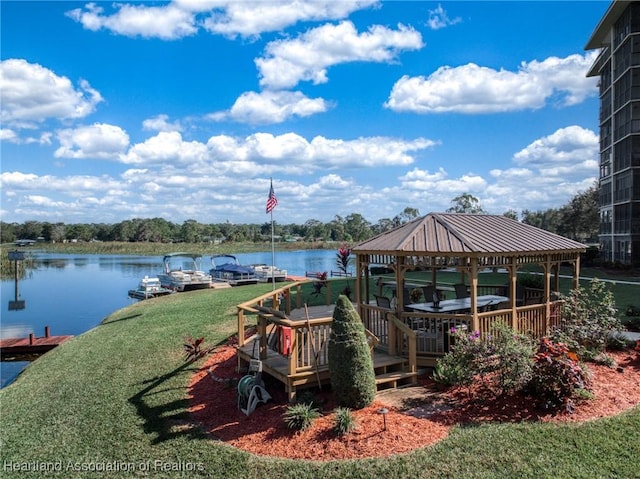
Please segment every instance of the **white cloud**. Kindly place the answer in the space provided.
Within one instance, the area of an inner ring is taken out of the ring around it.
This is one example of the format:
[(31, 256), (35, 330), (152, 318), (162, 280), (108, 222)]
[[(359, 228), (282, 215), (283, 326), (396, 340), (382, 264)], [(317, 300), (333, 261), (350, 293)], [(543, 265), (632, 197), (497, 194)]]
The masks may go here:
[(204, 27), (211, 32), (233, 38), (238, 35), (245, 37), (250, 37), (258, 35), (264, 32), (278, 31), (302, 21), (315, 21), (338, 20), (348, 17), (352, 12), (378, 4), (378, 0), (344, 1), (305, 1), (283, 2), (279, 1), (261, 2), (241, 2), (231, 1), (220, 2), (219, 7), (204, 22)]
[(11, 130), (12, 129), (1, 128), (0, 131), (0, 141), (4, 142), (17, 143), (19, 142), (19, 138), (15, 131)]
[(358, 33), (352, 22), (344, 21), (336, 25), (328, 24), (312, 29), (293, 40), (280, 40), (269, 43), (266, 47), (266, 56), (255, 59), (260, 75), (260, 85), (268, 89), (285, 89), (294, 87), (301, 81), (310, 81), (315, 84), (325, 83), (327, 79), (327, 68), (339, 64), (358, 61), (367, 62), (390, 62), (395, 60), (399, 52), (406, 50), (415, 50), (423, 47), (421, 35), (414, 29), (400, 24), (396, 31), (377, 25), (370, 27), (367, 33)]
[(200, 142), (194, 141), (184, 141), (180, 133), (176, 131), (168, 132), (163, 131), (141, 143), (133, 145), (126, 154), (122, 155), (121, 159), (124, 163), (131, 164), (149, 165), (156, 164), (163, 164), (167, 162), (174, 162), (177, 164), (187, 164), (204, 160), (207, 155), (206, 146)]
[(364, 137), (352, 140), (329, 139), (319, 136), (313, 139), (311, 143), (311, 156), (314, 161), (326, 162), (327, 166), (340, 167), (376, 167), (398, 165), (406, 166), (415, 162), (415, 158), (412, 153), (432, 148), (439, 143), (422, 137), (407, 141), (399, 139), (386, 137)]
[(431, 30), (436, 30), (460, 23), (462, 20), (459, 16), (452, 19), (449, 18), (447, 13), (444, 9), (440, 3), (437, 8), (429, 11), (429, 17), (427, 21), (427, 25)]
[(169, 117), (165, 114), (160, 114), (155, 117), (144, 120), (142, 124), (143, 130), (148, 131), (168, 132), (171, 131), (182, 131), (182, 127), (178, 121), (172, 122), (168, 121)]
[(378, 0), (336, 1), (305, 1), (285, 2), (281, 1), (259, 2), (243, 2), (235, 0), (177, 0), (165, 5), (157, 6), (153, 5), (117, 3), (113, 5), (114, 13), (105, 15), (105, 9), (94, 2), (86, 4), (84, 8), (77, 8), (67, 12), (67, 16), (79, 23), (86, 29), (93, 31), (104, 29), (123, 36), (174, 40), (196, 34), (201, 27), (211, 33), (233, 38), (239, 35), (245, 37), (253, 37), (265, 32), (278, 31), (302, 21), (317, 21), (336, 20), (345, 18), (354, 11), (377, 5)]
[(252, 124), (268, 124), (281, 123), (295, 117), (305, 117), (327, 111), (329, 104), (323, 98), (309, 98), (299, 91), (264, 91), (259, 93), (250, 91), (242, 94), (235, 102), (229, 111), (215, 113), (208, 115), (209, 119), (220, 121), (230, 119), (237, 122)]
[(557, 130), (550, 135), (537, 139), (513, 156), (515, 167), (502, 170), (494, 169), (490, 173), (494, 180), (484, 192), (487, 207), (507, 209), (528, 209), (534, 211), (557, 207), (565, 203), (576, 194), (593, 186), (598, 174), (598, 165), (599, 149), (598, 136), (590, 130), (574, 125)]
[(295, 133), (288, 133), (275, 136), (268, 133), (257, 133), (242, 139), (221, 135), (210, 138), (207, 144), (211, 157), (221, 161), (251, 161), (257, 163), (271, 163), (275, 165), (295, 163), (297, 174), (304, 174), (314, 170), (339, 167), (362, 168), (376, 166), (407, 165), (414, 162), (416, 158), (412, 154), (435, 146), (436, 142), (422, 138), (407, 141), (394, 138), (378, 137), (365, 137), (352, 140), (330, 139), (318, 135), (310, 141)]
[(598, 52), (590, 52), (585, 55), (571, 55), (565, 58), (550, 57), (541, 62), (522, 63), (521, 67), (515, 72), (482, 67), (472, 63), (458, 67), (443, 66), (426, 78), (422, 76), (415, 77), (403, 76), (393, 87), (385, 106), (397, 112), (431, 113), (440, 113), (453, 112), (471, 114), (515, 111), (540, 108), (552, 101), (564, 106), (580, 103), (588, 97), (597, 95), (597, 78), (586, 78), (586, 73), (593, 63)]
[(196, 34), (198, 29), (195, 23), (195, 16), (191, 11), (181, 8), (174, 4), (159, 6), (136, 5), (126, 4), (115, 4), (116, 12), (111, 15), (103, 15), (105, 9), (95, 3), (89, 3), (83, 8), (77, 8), (67, 12), (67, 16), (82, 24), (84, 28), (93, 31), (105, 29), (118, 34), (131, 37), (158, 38), (165, 40), (172, 40)]
[(106, 175), (96, 176), (72, 176), (62, 177), (62, 176), (27, 174), (19, 172), (4, 172), (0, 174), (0, 184), (3, 189), (18, 191), (22, 190), (27, 191), (33, 191), (32, 195), (38, 195), (38, 193), (49, 192), (63, 193), (75, 197), (82, 197), (88, 194), (102, 194), (106, 191), (111, 190), (122, 190), (124, 185), (120, 182)]
[(59, 76), (50, 70), (38, 64), (33, 64), (21, 59), (9, 59), (0, 62), (0, 83), (1, 121), (6, 125), (17, 127), (33, 126), (49, 119), (56, 119), (61, 120), (82, 118), (93, 112), (97, 104), (103, 101), (101, 95), (84, 80), (79, 81), (79, 89), (74, 88), (70, 80), (66, 77)]
[(559, 129), (552, 134), (536, 140), (514, 155), (514, 163), (521, 166), (543, 168), (563, 166), (570, 167), (588, 162), (596, 162), (596, 169), (599, 149), (599, 137), (593, 131), (574, 125)]
[(466, 174), (451, 180), (445, 170), (441, 168), (435, 173), (431, 173), (427, 170), (416, 168), (399, 178), (403, 189), (424, 192), (428, 192), (429, 196), (446, 194), (445, 198), (450, 198), (450, 195), (457, 195), (464, 192), (478, 193), (484, 190), (488, 184), (481, 176), (473, 174)]
[(73, 129), (66, 129), (58, 131), (57, 136), (61, 146), (54, 152), (54, 157), (58, 158), (93, 159), (116, 159), (123, 153), (124, 153), (129, 145), (129, 137), (125, 131), (117, 126), (106, 124), (94, 124), (90, 126), (84, 126)]

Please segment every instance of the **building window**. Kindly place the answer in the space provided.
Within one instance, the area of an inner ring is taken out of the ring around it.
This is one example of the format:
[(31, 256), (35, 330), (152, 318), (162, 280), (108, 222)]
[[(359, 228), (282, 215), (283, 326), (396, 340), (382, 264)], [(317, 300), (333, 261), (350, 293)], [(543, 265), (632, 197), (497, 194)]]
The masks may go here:
[(609, 57), (599, 73), (600, 73), (600, 96), (607, 90), (608, 90), (611, 85), (612, 78), (611, 65), (611, 58)]
[(615, 207), (614, 218), (614, 234), (629, 234), (631, 229), (631, 205), (627, 203)]
[(612, 190), (612, 186), (611, 182), (600, 183), (600, 206), (608, 206), (612, 204), (612, 195), (611, 197)]
[(601, 125), (600, 132), (600, 150), (603, 151), (611, 145), (611, 119)]
[(630, 201), (632, 193), (633, 180), (632, 171), (630, 170), (620, 175), (615, 178), (614, 201), (615, 202)]
[(611, 209), (605, 209), (600, 211), (600, 221), (599, 230), (600, 234), (610, 234), (612, 231), (612, 226)]

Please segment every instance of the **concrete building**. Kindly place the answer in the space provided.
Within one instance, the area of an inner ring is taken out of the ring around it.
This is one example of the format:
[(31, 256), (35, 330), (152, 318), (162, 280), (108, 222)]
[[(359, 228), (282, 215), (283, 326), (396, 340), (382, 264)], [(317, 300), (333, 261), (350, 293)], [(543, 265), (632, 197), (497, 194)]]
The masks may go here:
[(599, 88), (600, 102), (599, 116), (600, 134), (600, 166), (599, 177), (600, 199), (600, 220), (599, 237), (602, 260), (634, 265), (640, 265), (640, 2), (630, 1), (614, 1), (607, 10), (585, 46), (585, 50), (601, 49), (600, 54), (586, 76), (600, 76)]

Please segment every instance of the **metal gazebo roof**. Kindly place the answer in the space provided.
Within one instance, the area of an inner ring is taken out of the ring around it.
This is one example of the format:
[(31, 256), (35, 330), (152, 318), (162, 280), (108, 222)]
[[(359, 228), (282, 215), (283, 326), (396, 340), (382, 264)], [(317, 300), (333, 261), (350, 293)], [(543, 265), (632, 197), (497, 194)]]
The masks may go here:
[(511, 256), (521, 254), (563, 253), (571, 252), (578, 253), (585, 250), (586, 246), (581, 243), (501, 215), (446, 213), (431, 213), (390, 231), (381, 234), (360, 243), (352, 248), (355, 254), (363, 253), (405, 255), (479, 256)]

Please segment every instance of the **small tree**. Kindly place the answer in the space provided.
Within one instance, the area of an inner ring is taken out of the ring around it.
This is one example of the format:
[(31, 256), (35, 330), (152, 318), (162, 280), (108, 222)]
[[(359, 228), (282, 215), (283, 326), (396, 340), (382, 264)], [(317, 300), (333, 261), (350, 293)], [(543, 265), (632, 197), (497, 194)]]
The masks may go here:
[(364, 408), (373, 402), (376, 391), (375, 378), (372, 359), (363, 324), (349, 299), (344, 295), (340, 295), (337, 300), (333, 315), (332, 329), (328, 345), (328, 360), (332, 387), (340, 406), (355, 409)]
[(555, 341), (564, 343), (583, 360), (591, 360), (606, 350), (607, 342), (611, 335), (622, 330), (622, 326), (612, 293), (603, 282), (594, 277), (588, 289), (580, 287), (571, 291), (569, 295), (562, 298), (562, 321), (559, 327), (552, 332), (552, 337)]
[[(351, 261), (351, 249), (343, 244), (338, 250), (337, 255), (337, 259), (336, 263), (339, 271), (344, 275), (342, 276), (348, 277), (348, 268)], [(351, 290), (350, 285), (347, 279), (347, 283), (342, 293), (350, 299), (351, 295)]]

